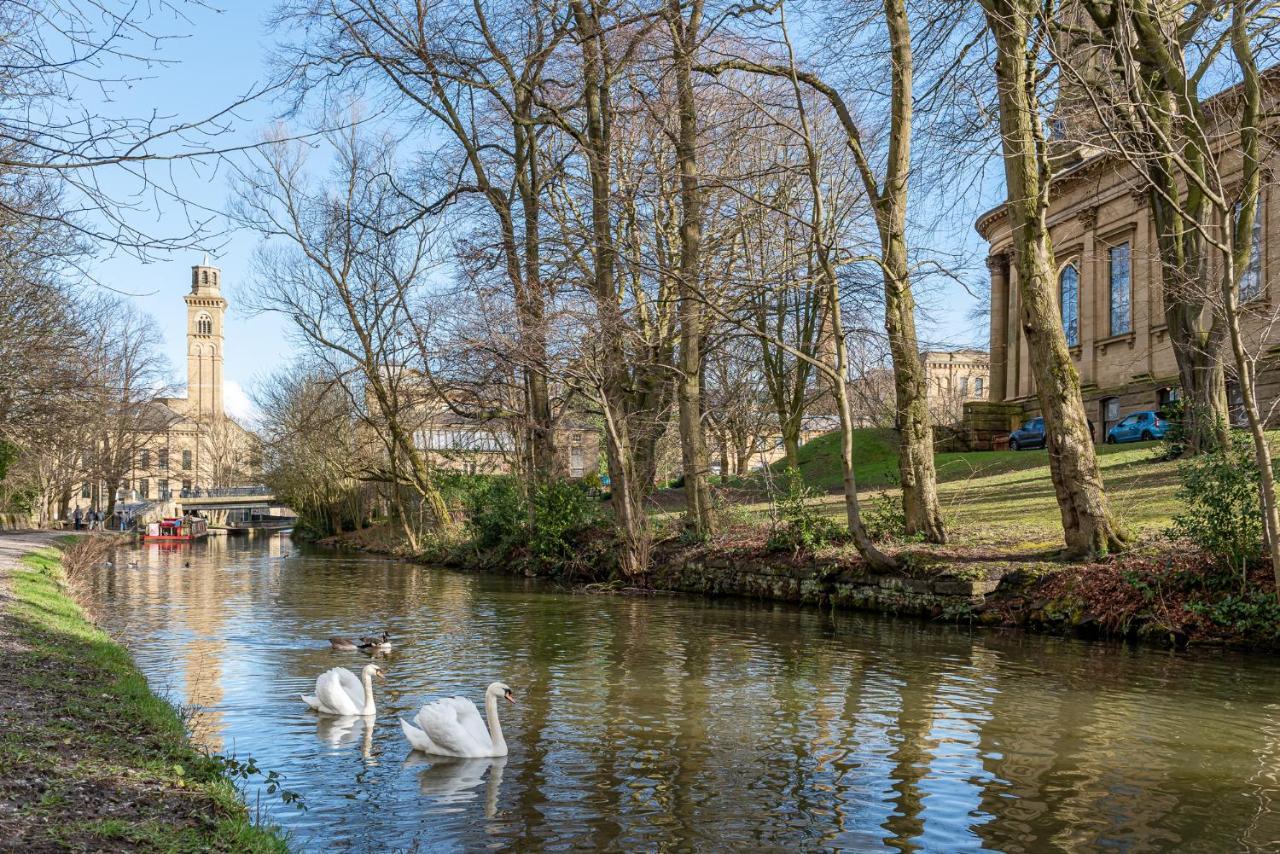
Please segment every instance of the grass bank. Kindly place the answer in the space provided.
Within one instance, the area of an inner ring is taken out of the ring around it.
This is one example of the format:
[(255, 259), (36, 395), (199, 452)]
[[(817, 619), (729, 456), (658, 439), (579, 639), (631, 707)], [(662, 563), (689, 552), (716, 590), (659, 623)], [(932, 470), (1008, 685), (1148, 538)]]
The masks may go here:
[(0, 848), (13, 845), (16, 850), (107, 850), (277, 852), (288, 850), (280, 835), (255, 824), (220, 763), (196, 750), (188, 741), (177, 710), (153, 693), (125, 649), (92, 624), (65, 588), (63, 559), (74, 560), (76, 547), (64, 540), (59, 547), (30, 554), (7, 576), (9, 598), (0, 617), (0, 646), (6, 659), (0, 675)]

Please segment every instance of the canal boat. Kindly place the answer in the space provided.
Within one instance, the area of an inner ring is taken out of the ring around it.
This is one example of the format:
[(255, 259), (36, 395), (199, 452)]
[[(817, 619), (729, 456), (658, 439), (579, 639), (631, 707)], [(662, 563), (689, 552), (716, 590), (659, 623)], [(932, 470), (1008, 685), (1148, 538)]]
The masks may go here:
[(157, 522), (149, 523), (143, 536), (145, 541), (194, 541), (205, 537), (209, 534), (207, 520), (200, 517), (187, 516), (164, 518)]

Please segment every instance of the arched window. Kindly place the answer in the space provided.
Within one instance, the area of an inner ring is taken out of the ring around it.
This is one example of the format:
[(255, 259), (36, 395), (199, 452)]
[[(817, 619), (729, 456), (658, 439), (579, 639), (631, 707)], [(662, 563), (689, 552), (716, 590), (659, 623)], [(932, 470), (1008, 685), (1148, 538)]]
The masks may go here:
[(213, 329), (212, 318), (206, 313), (201, 313), (196, 320), (196, 333), (202, 335), (212, 335)]
[(208, 271), (206, 270), (201, 272), (201, 280), (202, 284), (208, 284)]
[(1059, 276), (1061, 314), (1064, 333), (1069, 347), (1079, 346), (1079, 274), (1076, 265), (1072, 263), (1063, 268)]

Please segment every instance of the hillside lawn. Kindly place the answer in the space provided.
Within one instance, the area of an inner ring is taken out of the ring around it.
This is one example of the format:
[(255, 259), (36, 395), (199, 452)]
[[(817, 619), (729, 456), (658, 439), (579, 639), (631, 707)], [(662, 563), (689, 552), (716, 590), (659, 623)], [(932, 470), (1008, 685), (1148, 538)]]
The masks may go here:
[[(999, 553), (1052, 551), (1062, 546), (1061, 522), (1049, 473), (1047, 450), (947, 452), (936, 455), (940, 499), (952, 545)], [(1099, 461), (1112, 511), (1127, 531), (1137, 537), (1155, 534), (1167, 527), (1177, 512), (1178, 462), (1159, 459), (1163, 447), (1157, 441), (1098, 447)], [(870, 506), (883, 495), (897, 500), (898, 462), (896, 433), (887, 429), (862, 429), (855, 432), (855, 473), (864, 507)], [(800, 448), (799, 466), (805, 482), (817, 492), (824, 513), (843, 518), (842, 478), (839, 461), (839, 433), (816, 438)], [(775, 463), (765, 475), (753, 475), (754, 490), (725, 490), (731, 512), (744, 521), (753, 517), (760, 523), (768, 521), (769, 504), (761, 497), (760, 480), (771, 480), (773, 489), (782, 490), (783, 463)], [(669, 513), (680, 509), (666, 502)]]

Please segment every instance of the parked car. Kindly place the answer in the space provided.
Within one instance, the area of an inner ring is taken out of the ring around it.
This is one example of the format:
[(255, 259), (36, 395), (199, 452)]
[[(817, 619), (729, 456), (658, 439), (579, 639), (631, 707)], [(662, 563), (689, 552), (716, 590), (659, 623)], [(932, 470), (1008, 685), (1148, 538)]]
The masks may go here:
[(1019, 450), (1045, 447), (1046, 435), (1043, 417), (1037, 417), (1027, 421), (1011, 433), (1009, 439), (1009, 448), (1015, 451)]
[(1124, 417), (1107, 431), (1105, 442), (1111, 444), (1162, 439), (1171, 424), (1164, 412), (1155, 411), (1140, 411)]
[[(1021, 427), (1011, 432), (1009, 439), (1009, 448), (1016, 451), (1026, 449), (1042, 448), (1046, 447), (1046, 434), (1043, 416), (1027, 420)], [(1093, 421), (1087, 420), (1090, 438), (1096, 435)]]

